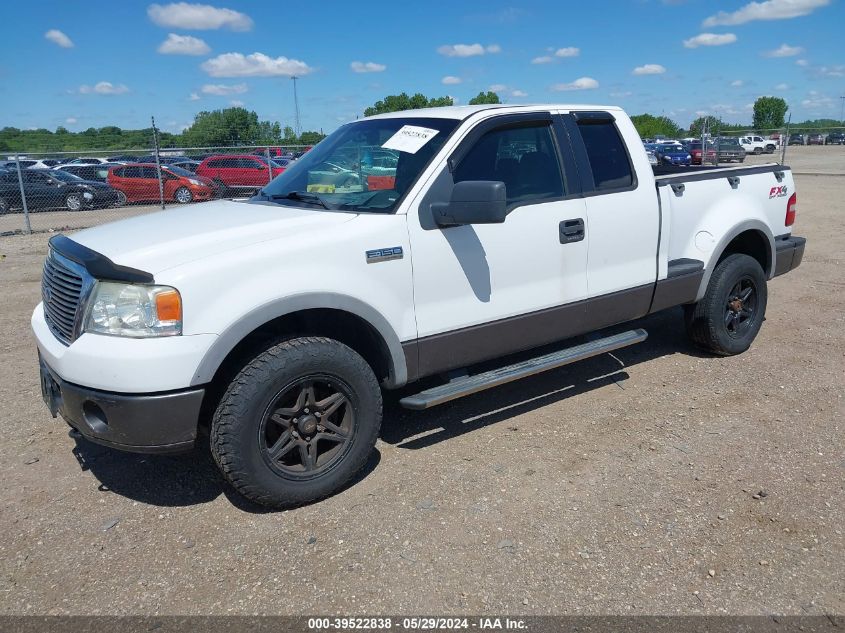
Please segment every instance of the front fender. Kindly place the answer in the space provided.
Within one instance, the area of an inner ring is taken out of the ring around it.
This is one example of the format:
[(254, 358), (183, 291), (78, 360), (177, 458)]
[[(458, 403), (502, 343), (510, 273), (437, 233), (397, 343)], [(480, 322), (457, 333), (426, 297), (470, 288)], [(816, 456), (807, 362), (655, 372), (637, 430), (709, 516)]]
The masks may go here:
[(375, 308), (356, 298), (340, 294), (327, 292), (318, 292), (293, 295), (275, 300), (253, 309), (221, 333), (201, 361), (191, 384), (200, 385), (210, 382), (225, 358), (247, 335), (266, 323), (283, 316), (304, 310), (324, 308), (341, 310), (353, 314), (366, 322), (378, 332), (384, 342), (390, 357), (389, 377), (386, 386), (392, 388), (402, 386), (407, 382), (408, 370), (400, 339), (388, 321)]

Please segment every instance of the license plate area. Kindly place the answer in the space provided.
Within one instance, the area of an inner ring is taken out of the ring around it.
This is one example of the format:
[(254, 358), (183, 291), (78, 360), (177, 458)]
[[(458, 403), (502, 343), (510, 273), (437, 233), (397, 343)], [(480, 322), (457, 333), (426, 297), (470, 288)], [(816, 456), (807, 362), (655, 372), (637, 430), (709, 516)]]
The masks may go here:
[(59, 385), (46, 367), (43, 361), (40, 361), (40, 378), (42, 397), (52, 417), (56, 419), (61, 403), (61, 390)]

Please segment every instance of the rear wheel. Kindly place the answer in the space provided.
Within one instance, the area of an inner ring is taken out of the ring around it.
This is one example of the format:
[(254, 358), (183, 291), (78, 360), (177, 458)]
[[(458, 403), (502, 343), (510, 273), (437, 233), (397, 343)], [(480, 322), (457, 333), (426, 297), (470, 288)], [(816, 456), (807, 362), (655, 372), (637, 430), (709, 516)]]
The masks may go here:
[(0, 215), (4, 215), (10, 211), (10, 205), (7, 199), (3, 197), (0, 197)]
[(193, 196), (190, 190), (186, 187), (181, 187), (175, 191), (175, 198), (178, 203), (184, 204), (192, 202)]
[(733, 254), (720, 261), (713, 273), (704, 296), (698, 303), (685, 307), (685, 319), (688, 336), (699, 347), (718, 355), (728, 356), (742, 353), (748, 349), (759, 331), (765, 316), (767, 301), (767, 286), (764, 271), (758, 262), (750, 256), (742, 254)]
[(78, 193), (71, 193), (66, 196), (65, 201), (65, 205), (67, 209), (73, 211), (77, 211), (81, 210), (84, 205), (82, 195)]
[(288, 340), (271, 346), (243, 367), (228, 386), (213, 417), (211, 429), (212, 453), (222, 473), (232, 486), (250, 500), (273, 508), (286, 508), (314, 501), (337, 492), (345, 486), (365, 464), (376, 442), (382, 417), (381, 391), (373, 371), (362, 357), (345, 345), (327, 338), (308, 337)]

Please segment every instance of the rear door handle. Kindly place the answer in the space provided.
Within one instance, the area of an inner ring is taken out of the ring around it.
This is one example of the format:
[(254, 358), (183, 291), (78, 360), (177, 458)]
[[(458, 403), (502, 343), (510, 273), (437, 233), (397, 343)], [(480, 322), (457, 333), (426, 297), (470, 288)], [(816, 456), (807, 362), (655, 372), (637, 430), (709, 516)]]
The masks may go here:
[(585, 226), (583, 218), (577, 218), (562, 221), (559, 225), (559, 237), (561, 245), (581, 241), (585, 238)]

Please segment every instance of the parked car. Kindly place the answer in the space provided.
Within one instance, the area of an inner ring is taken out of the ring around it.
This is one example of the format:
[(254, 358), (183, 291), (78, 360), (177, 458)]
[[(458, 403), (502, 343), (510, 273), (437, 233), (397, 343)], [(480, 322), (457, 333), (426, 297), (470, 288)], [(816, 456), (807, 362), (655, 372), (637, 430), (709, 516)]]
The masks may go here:
[(825, 138), (823, 134), (817, 133), (808, 135), (806, 142), (806, 145), (825, 145)]
[[(27, 169), (20, 174), (24, 186), (23, 190), (29, 211), (63, 207), (73, 211), (117, 205), (121, 203), (121, 198), (116, 190), (101, 182), (87, 181), (67, 173), (53, 170), (37, 169)], [(17, 170), (5, 170), (0, 176), (0, 213), (5, 213), (14, 208), (22, 208), (22, 200)]]
[(658, 161), (656, 156), (654, 152), (646, 149), (646, 153), (649, 161), (649, 164), (653, 166), (657, 166), (658, 165)]
[(716, 151), (712, 144), (707, 143), (706, 156), (703, 156), (702, 145), (701, 141), (695, 141), (690, 143), (686, 146), (691, 158), (691, 165), (701, 165), (705, 163), (709, 163), (712, 164), (716, 162), (717, 156)]
[(659, 163), (663, 165), (690, 165), (692, 158), (691, 153), (683, 145), (667, 144), (658, 145), (655, 153)]
[(805, 145), (804, 137), (802, 134), (794, 133), (789, 136), (788, 145)]
[(757, 155), (764, 153), (772, 154), (777, 149), (778, 141), (770, 139), (766, 139), (761, 136), (755, 135), (749, 135), (747, 136), (740, 137), (739, 142), (745, 151)]
[[(127, 202), (139, 202), (160, 200), (158, 173), (156, 166), (143, 163), (131, 163), (126, 165), (110, 168), (108, 176), (108, 183), (122, 193)], [(161, 167), (165, 200), (186, 203), (211, 199), (215, 197), (216, 190), (211, 181), (178, 167), (167, 165)]]
[(719, 137), (716, 146), (717, 158), (719, 163), (738, 162), (744, 162), (746, 154), (745, 149), (739, 144), (739, 140), (735, 137)]
[[(219, 201), (173, 213), (145, 215), (51, 238), (42, 283), (42, 301), (32, 314), (44, 404), (85, 437), (114, 448), (140, 452), (191, 451), (201, 430), (208, 429), (212, 455), (229, 484), (255, 502), (280, 509), (311, 502), (343, 490), (371, 460), (382, 422), (382, 389), (406, 389), (397, 404), (410, 409), (424, 409), (646, 340), (648, 333), (638, 327), (568, 343), (564, 341), (680, 305), (693, 344), (712, 354), (725, 357), (745, 352), (765, 325), (768, 280), (800, 265), (806, 240), (791, 235), (797, 203), (791, 168), (779, 165), (717, 169), (677, 168), (672, 175), (655, 177), (630, 118), (619, 108), (554, 105), (455, 107), (389, 113), (344, 124), (249, 202)], [(371, 144), (374, 138), (400, 148), (392, 190), (316, 193), (307, 190), (313, 168), (340, 160), (348, 149)], [(65, 277), (91, 292), (57, 293)], [(539, 347), (559, 343), (555, 352)]]
[(845, 133), (841, 132), (833, 132), (828, 134), (825, 140), (825, 145), (845, 145)]
[(66, 162), (65, 164), (100, 164), (107, 163), (110, 161), (108, 159), (99, 157), (78, 157), (73, 159)]
[(103, 163), (95, 165), (85, 164), (61, 165), (53, 169), (55, 171), (60, 171), (72, 174), (86, 180), (106, 182), (109, 170), (113, 167), (122, 163)]
[[(20, 169), (27, 169), (31, 168), (40, 169), (48, 169), (51, 167), (48, 163), (41, 159), (19, 159)], [(11, 169), (17, 169), (18, 161), (14, 160), (6, 160), (0, 167)]]
[(196, 174), (212, 180), (226, 189), (255, 191), (268, 183), (271, 179), (270, 174), (274, 178), (283, 172), (285, 168), (272, 163), (269, 167), (264, 157), (247, 154), (241, 155), (216, 155), (205, 159), (196, 170)]
[(171, 166), (178, 167), (194, 173), (196, 172), (196, 170), (201, 163), (201, 161), (197, 161), (188, 159), (183, 159), (170, 163)]
[(131, 155), (118, 155), (116, 156), (108, 157), (107, 159), (109, 163), (116, 164), (124, 164), (137, 161), (139, 157)]

